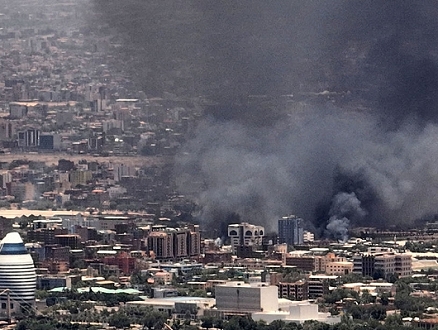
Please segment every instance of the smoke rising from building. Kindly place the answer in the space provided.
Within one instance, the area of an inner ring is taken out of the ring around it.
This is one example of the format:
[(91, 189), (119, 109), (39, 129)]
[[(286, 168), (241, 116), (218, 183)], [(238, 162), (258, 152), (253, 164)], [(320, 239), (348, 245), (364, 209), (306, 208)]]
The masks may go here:
[(330, 218), (326, 227), (330, 234), (336, 238), (340, 240), (345, 242), (348, 237), (348, 231), (350, 223), (350, 219), (356, 220), (356, 223), (360, 221), (365, 217), (366, 213), (361, 207), (361, 203), (354, 192), (351, 193), (341, 192), (333, 197), (332, 204), (329, 213)]
[[(206, 110), (206, 117), (200, 124), (191, 140), (187, 142), (178, 158), (175, 172), (181, 192), (194, 195), (201, 210), (200, 217), (209, 223), (217, 223), (233, 212), (238, 213), (243, 221), (259, 223), (270, 229), (275, 228), (275, 219), (291, 213), (309, 220), (323, 232), (343, 227), (338, 224), (371, 224), (383, 226), (398, 223), (407, 223), (438, 211), (434, 198), (438, 192), (438, 164), (435, 159), (438, 152), (438, 45), (438, 1), (432, 1), (275, 1), (162, 1), (160, 5), (131, 0), (125, 3), (96, 0), (96, 9), (108, 24), (125, 36), (126, 49), (137, 49), (129, 55), (134, 57), (135, 70), (143, 82), (146, 93), (156, 93), (157, 86), (173, 92), (207, 96), (215, 104)], [(360, 210), (358, 214), (334, 212), (338, 198), (348, 196)], [(193, 84), (183, 86), (177, 83), (181, 77)], [(169, 84), (159, 80), (174, 76), (178, 77)], [(117, 22), (118, 12), (126, 21)], [(333, 234), (344, 236), (344, 228)], [(134, 17), (131, 25), (126, 17)], [(178, 12), (177, 4), (184, 6)]]

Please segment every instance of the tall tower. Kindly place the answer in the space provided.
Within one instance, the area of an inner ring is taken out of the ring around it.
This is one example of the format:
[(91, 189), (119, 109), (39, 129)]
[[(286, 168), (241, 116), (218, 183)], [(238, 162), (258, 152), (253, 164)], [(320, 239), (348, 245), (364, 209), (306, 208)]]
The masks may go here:
[[(20, 312), (22, 307), (34, 305), (36, 285), (36, 274), (33, 261), (25, 246), (18, 232), (11, 232), (6, 235), (0, 243), (0, 291), (9, 291), (9, 298), (4, 294), (0, 295), (0, 313), (6, 313), (7, 311)], [(9, 308), (7, 304), (8, 299), (10, 303)]]
[(285, 243), (289, 245), (294, 245), (303, 244), (304, 233), (303, 228), (303, 219), (298, 217), (294, 215), (289, 215), (291, 216), (284, 217), (278, 220), (278, 239), (280, 244)]

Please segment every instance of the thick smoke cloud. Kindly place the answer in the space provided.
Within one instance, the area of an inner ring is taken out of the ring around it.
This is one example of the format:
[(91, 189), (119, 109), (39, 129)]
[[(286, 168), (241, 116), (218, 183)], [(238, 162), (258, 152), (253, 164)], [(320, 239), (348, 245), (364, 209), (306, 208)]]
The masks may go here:
[[(202, 208), (202, 216), (209, 220), (217, 219), (218, 213), (221, 217), (228, 212), (236, 212), (242, 215), (243, 220), (263, 223), (271, 229), (275, 228), (275, 219), (284, 214), (294, 213), (311, 220), (324, 232), (329, 231), (335, 238), (345, 238), (345, 226), (326, 226), (327, 221), (346, 218), (351, 225), (366, 225), (387, 226), (395, 224), (407, 224), (418, 218), (436, 213), (437, 208), (434, 196), (438, 193), (438, 165), (435, 160), (438, 149), (438, 127), (430, 123), (420, 131), (416, 125), (403, 127), (396, 131), (381, 130), (380, 123), (372, 114), (331, 109), (322, 113), (319, 109), (306, 109), (303, 113), (273, 127), (253, 130), (234, 122), (209, 122), (199, 129), (197, 137), (186, 146), (188, 152), (180, 158), (180, 186), (188, 192), (202, 191), (197, 201)], [(339, 209), (340, 196), (351, 196), (350, 209), (345, 210)]]
[[(121, 15), (126, 21), (117, 21), (118, 1), (96, 1), (96, 7), (108, 24), (125, 36), (126, 49), (136, 49), (136, 54), (130, 52), (146, 92), (155, 93), (163, 90), (190, 95), (207, 95), (214, 105), (206, 108), (206, 116), (177, 159), (175, 174), (182, 192), (194, 196), (201, 210), (200, 217), (207, 223), (217, 223), (233, 212), (239, 213), (241, 220), (265, 224), (269, 229), (275, 229), (276, 218), (292, 213), (309, 220), (320, 233), (333, 232), (335, 237), (345, 238), (347, 228), (338, 224), (361, 225), (386, 225), (407, 223), (438, 211), (434, 198), (438, 191), (438, 166), (435, 160), (438, 150), (438, 92), (438, 1), (432, 1), (274, 1), (164, 1), (160, 4), (130, 0), (123, 4)], [(188, 78), (192, 83), (183, 85), (177, 83)], [(160, 80), (172, 80), (172, 85)], [(133, 24), (126, 18), (133, 17)]]
[(367, 91), (363, 95), (372, 107), (386, 119), (385, 124), (396, 128), (407, 119), (426, 122), (437, 120), (437, 111), (438, 99), (434, 91), (438, 86), (437, 45), (438, 17), (437, 1), (426, 1), (419, 3), (403, 0), (401, 1), (385, 1), (335, 2), (339, 4), (333, 12), (332, 19), (339, 23), (327, 29), (328, 33), (325, 44), (332, 67), (337, 72), (334, 76), (333, 85), (345, 89)]
[(357, 197), (355, 193), (340, 192), (333, 198), (331, 207), (329, 213), (330, 217), (326, 229), (331, 233), (338, 239), (345, 242), (348, 237), (348, 231), (350, 223), (350, 219), (353, 219), (357, 221), (361, 221), (367, 213), (362, 209), (361, 202)]

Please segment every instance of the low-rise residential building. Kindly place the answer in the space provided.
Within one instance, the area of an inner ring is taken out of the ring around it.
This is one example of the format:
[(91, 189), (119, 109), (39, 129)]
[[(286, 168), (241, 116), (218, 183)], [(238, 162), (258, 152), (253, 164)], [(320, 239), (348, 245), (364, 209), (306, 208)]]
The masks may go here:
[(154, 278), (157, 283), (168, 284), (170, 284), (172, 280), (173, 274), (173, 273), (166, 271), (163, 270), (155, 273), (154, 274)]
[(287, 256), (285, 261), (287, 266), (293, 266), (301, 270), (309, 272), (314, 272), (316, 268), (316, 266), (315, 257), (310, 255), (295, 255), (291, 256)]
[(374, 254), (358, 254), (353, 257), (353, 272), (361, 274), (364, 276), (379, 277), (384, 277), (390, 274), (396, 274), (399, 276), (408, 276), (412, 274), (412, 258), (410, 254), (405, 253), (383, 252), (379, 252)]
[(336, 275), (340, 276), (350, 274), (353, 270), (353, 262), (349, 261), (347, 261), (345, 257), (341, 257), (337, 256), (333, 253), (328, 253), (325, 257), (326, 261), (325, 266), (325, 273), (329, 275)]
[(186, 319), (189, 314), (192, 320), (203, 316), (205, 312), (213, 307), (216, 301), (214, 298), (185, 297), (168, 297), (166, 298), (146, 298), (140, 301), (130, 301), (126, 303), (127, 307), (133, 306), (144, 307), (150, 307), (159, 312), (166, 313), (169, 317), (173, 315), (176, 318), (182, 318)]
[(392, 295), (395, 295), (396, 291), (396, 286), (392, 283), (376, 281), (373, 281), (369, 283), (347, 283), (342, 285), (342, 288), (353, 290), (359, 293), (366, 292), (367, 292), (373, 295), (379, 295), (383, 293), (388, 293)]
[(308, 277), (308, 281), (309, 299), (314, 299), (322, 297), (328, 294), (330, 290), (330, 285), (335, 283), (338, 278), (338, 276), (332, 275), (327, 275), (321, 274), (319, 275), (311, 275)]
[(298, 301), (306, 300), (309, 298), (309, 294), (308, 281), (302, 280), (301, 280), (294, 282), (290, 283), (284, 282), (280, 282), (278, 285), (278, 290), (279, 298), (286, 298), (291, 300)]

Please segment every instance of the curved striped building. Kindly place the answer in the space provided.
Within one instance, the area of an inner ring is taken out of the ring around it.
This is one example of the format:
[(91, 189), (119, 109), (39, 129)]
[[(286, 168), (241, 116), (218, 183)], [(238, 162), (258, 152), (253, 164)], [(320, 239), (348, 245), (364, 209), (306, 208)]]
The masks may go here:
[(25, 305), (33, 305), (35, 296), (36, 284), (36, 274), (33, 260), (27, 250), (19, 233), (15, 232), (11, 232), (6, 235), (0, 243), (0, 310), (6, 310), (6, 305), (7, 297), (5, 293), (1, 294), (4, 290), (8, 289), (10, 293), (11, 307), (12, 310), (19, 311), (19, 307)]

